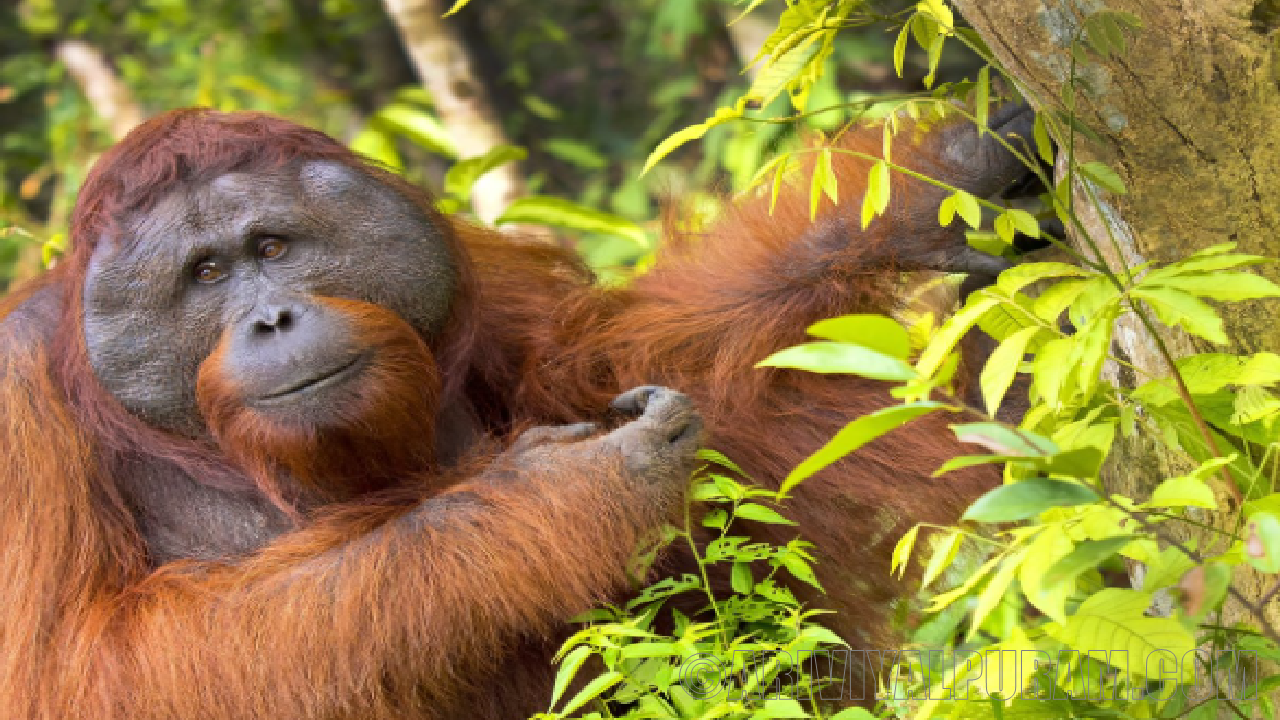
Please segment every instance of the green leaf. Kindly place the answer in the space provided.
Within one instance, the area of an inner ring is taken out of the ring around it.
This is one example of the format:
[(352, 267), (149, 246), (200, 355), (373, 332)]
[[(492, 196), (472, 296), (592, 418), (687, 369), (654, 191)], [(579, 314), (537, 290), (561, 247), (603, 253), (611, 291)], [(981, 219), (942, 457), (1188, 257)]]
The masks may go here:
[(448, 17), (458, 12), (466, 6), (471, 0), (457, 0), (448, 11), (442, 17)]
[(1083, 572), (1094, 568), (1135, 540), (1133, 535), (1124, 535), (1097, 540), (1087, 540), (1081, 543), (1069, 554), (1050, 567), (1043, 577), (1043, 584), (1046, 588), (1072, 581)]
[(722, 453), (708, 448), (701, 448), (696, 453), (696, 458), (699, 460), (713, 463), (721, 466), (743, 477), (748, 477), (747, 473), (744, 471), (735, 463)]
[(1076, 337), (1072, 355), (1069, 361), (1069, 367), (1075, 368), (1078, 386), (1084, 396), (1089, 398), (1099, 382), (1101, 370), (1109, 351), (1115, 322), (1121, 310), (1119, 302), (1107, 302), (1083, 328)]
[(1223, 321), (1214, 309), (1192, 295), (1172, 288), (1156, 286), (1135, 288), (1132, 292), (1133, 296), (1144, 300), (1162, 323), (1168, 326), (1180, 326), (1188, 332), (1218, 344), (1228, 344), (1228, 339), (1223, 329)]
[(581, 645), (569, 653), (560, 664), (554, 683), (553, 694), (550, 705), (554, 707), (559, 701), (565, 691), (576, 675), (583, 662), (592, 654), (592, 647), (585, 645)]
[(1158, 507), (1198, 507), (1210, 509), (1217, 509), (1217, 504), (1213, 491), (1204, 480), (1194, 476), (1184, 476), (1169, 479), (1160, 484), (1153, 492), (1150, 500), (1146, 505)]
[(444, 192), (452, 196), (465, 200), (469, 200), (474, 183), (484, 174), (502, 165), (526, 159), (527, 153), (524, 148), (508, 145), (498, 145), (483, 155), (459, 161), (446, 173), (444, 180)]
[(990, 65), (982, 67), (978, 73), (976, 82), (974, 103), (975, 123), (978, 128), (985, 130), (988, 126), (990, 87)]
[(1057, 446), (1050, 440), (1028, 430), (1011, 428), (998, 422), (979, 422), (952, 425), (951, 428), (961, 442), (980, 445), (998, 454), (1033, 457), (1054, 455), (1059, 451)]
[(786, 518), (775, 511), (765, 506), (753, 503), (746, 503), (737, 507), (733, 515), (737, 518), (770, 524), (795, 525), (796, 523)]
[(650, 169), (680, 146), (694, 140), (701, 139), (712, 126), (707, 123), (701, 123), (690, 126), (671, 134), (660, 142), (647, 159), (640, 174), (646, 174)]
[(782, 556), (780, 560), (783, 567), (787, 569), (789, 573), (798, 579), (818, 589), (822, 589), (822, 587), (808, 562), (802, 557), (797, 554), (789, 553)]
[(875, 439), (923, 415), (943, 407), (942, 403), (931, 401), (914, 403), (884, 408), (850, 422), (825, 445), (795, 468), (782, 483), (778, 493), (785, 494), (809, 477)]
[(758, 718), (761, 720), (791, 718), (808, 718), (812, 717), (795, 699), (774, 697), (764, 700), (762, 708), (750, 716), (754, 719)]
[(979, 379), (982, 395), (988, 414), (993, 416), (997, 413), (1005, 394), (1011, 386), (1025, 355), (1027, 346), (1031, 339), (1042, 331), (1039, 327), (1029, 327), (1021, 330), (999, 344), (991, 354), (983, 368)]
[(891, 557), (891, 573), (897, 570), (899, 578), (903, 577), (908, 564), (919, 533), (920, 525), (915, 525), (902, 536), (896, 544)]
[(755, 367), (782, 367), (799, 369), (817, 373), (847, 373), (884, 381), (907, 382), (917, 377), (914, 369), (900, 359), (863, 346), (840, 342), (820, 341), (807, 343), (776, 352), (758, 363)]
[(938, 217), (938, 222), (941, 227), (947, 227), (952, 223), (956, 214), (957, 207), (957, 203), (955, 195), (950, 195), (939, 204)]
[(1062, 452), (1050, 457), (1041, 466), (1046, 473), (1068, 476), (1078, 478), (1096, 478), (1106, 457), (1104, 451), (1096, 447), (1084, 446)]
[(685, 650), (679, 643), (671, 642), (639, 642), (622, 647), (620, 655), (624, 658), (641, 658), (681, 656)]
[(908, 331), (900, 324), (891, 318), (881, 315), (848, 315), (816, 322), (806, 330), (810, 335), (832, 341), (859, 345), (898, 359), (906, 360), (910, 353), (910, 341)]
[(894, 45), (892, 55), (896, 77), (903, 77), (905, 57), (908, 41), (911, 31), (911, 26), (914, 21), (914, 15), (903, 27), (899, 32)]
[(995, 219), (994, 226), (995, 233), (1005, 245), (1012, 245), (1015, 237), (1015, 228), (1007, 212), (999, 214)]
[(552, 138), (539, 142), (538, 149), (561, 160), (586, 170), (604, 170), (608, 165), (606, 158), (588, 144), (581, 141), (568, 138)]
[[(1212, 273), (1222, 270), (1260, 264), (1271, 261), (1264, 256), (1240, 254), (1206, 253), (1202, 251), (1184, 260), (1150, 271), (1143, 280), (1144, 283), (1156, 284), (1166, 278), (1199, 273)], [(1234, 247), (1233, 243), (1226, 244)]]
[(928, 563), (921, 581), (921, 588), (925, 588), (933, 582), (945, 569), (951, 565), (958, 552), (963, 536), (959, 531), (953, 531), (935, 542), (933, 554)]
[(1035, 282), (1042, 281), (1047, 278), (1073, 277), (1078, 278), (1088, 277), (1089, 273), (1075, 266), (1064, 263), (1024, 263), (1005, 270), (996, 281), (996, 288), (1010, 296)]
[(731, 586), (734, 592), (744, 595), (749, 594), (754, 586), (754, 579), (749, 562), (736, 562), (732, 564), (731, 579)]
[(1041, 233), (1039, 221), (1030, 213), (1026, 211), (1014, 208), (1006, 211), (1005, 214), (1008, 215), (1017, 232), (1032, 238), (1039, 238)]
[[(1218, 272), (1211, 275), (1183, 275), (1159, 279), (1157, 286), (1170, 287), (1197, 296), (1222, 301), (1235, 301), (1280, 296), (1280, 286), (1263, 277), (1248, 272)], [(1146, 286), (1150, 283), (1144, 282), (1139, 287)]]
[(802, 42), (788, 49), (780, 55), (775, 54), (770, 62), (758, 70), (750, 88), (745, 95), (751, 103), (757, 103), (761, 107), (769, 103), (780, 94), (815, 57), (821, 49), (821, 45), (818, 41), (820, 35), (812, 32)]
[(703, 526), (716, 529), (722, 530), (727, 526), (728, 520), (728, 515), (726, 511), (720, 508), (716, 508), (706, 513), (701, 521)]
[(403, 169), (403, 163), (393, 138), (386, 132), (375, 127), (366, 127), (353, 138), (350, 144), (352, 150), (384, 166), (397, 170)]
[(869, 175), (877, 177), (874, 199), (876, 214), (883, 214), (887, 209), (891, 196), (891, 174), (887, 161), (881, 160), (873, 164)]
[(833, 203), (838, 203), (838, 194), (837, 181), (832, 165), (832, 152), (830, 148), (822, 148), (817, 155), (811, 180), (810, 197), (810, 220), (816, 218), (823, 194), (826, 194)]
[(956, 211), (961, 217), (971, 228), (978, 229), (981, 224), (981, 207), (976, 197), (969, 193), (958, 189), (953, 196), (955, 199)]
[(1065, 606), (1068, 596), (1074, 592), (1074, 583), (1058, 583), (1051, 585), (1045, 583), (1046, 572), (1063, 558), (1071, 554), (1075, 546), (1060, 524), (1047, 526), (1040, 532), (1028, 547), (1028, 554), (1019, 572), (1019, 580), (1026, 598), (1034, 606), (1055, 622), (1062, 623), (1066, 620)]
[(941, 35), (951, 35), (955, 24), (954, 16), (950, 8), (944, 0), (920, 0), (917, 6), (917, 11), (921, 13), (932, 17), (937, 22), (937, 32)]
[(1003, 561), (998, 571), (994, 574), (980, 594), (974, 608), (968, 637), (972, 638), (976, 636), (982, 624), (1004, 597), (1028, 551), (1025, 547)]
[(649, 241), (643, 230), (636, 224), (624, 218), (560, 198), (544, 196), (529, 196), (514, 200), (496, 221), (495, 226), (510, 223), (522, 223), (548, 225), (583, 232), (610, 234), (630, 240), (642, 248), (649, 248)]
[(1246, 529), (1244, 548), (1246, 561), (1256, 570), (1266, 573), (1280, 573), (1280, 519), (1268, 512), (1257, 512), (1250, 516)]
[(866, 229), (874, 217), (883, 213), (887, 207), (890, 197), (890, 175), (888, 165), (881, 159), (875, 163), (869, 171), (867, 187), (863, 200), (861, 219), (861, 228)]
[(1050, 508), (1094, 503), (1100, 499), (1096, 492), (1082, 484), (1046, 478), (1033, 478), (997, 488), (986, 493), (971, 505), (963, 515), (963, 519), (989, 523), (1000, 523), (1017, 521), (1033, 517)]
[(933, 336), (916, 363), (916, 370), (921, 376), (930, 377), (938, 370), (964, 334), (989, 310), (1000, 303), (1000, 299), (988, 293), (980, 291), (972, 294), (964, 307), (952, 315)]
[[(1056, 325), (1059, 317), (1066, 308), (1075, 301), (1084, 290), (1089, 287), (1089, 282), (1081, 280), (1067, 280), (1053, 284), (1045, 289), (1034, 300), (1032, 305), (1033, 313), (1039, 318)], [(1022, 266), (1018, 266), (1012, 269), (1017, 269)], [(1005, 274), (1010, 271), (1005, 271), (1001, 276)]]
[(581, 691), (562, 708), (561, 714), (568, 715), (584, 705), (591, 700), (601, 695), (607, 690), (625, 679), (621, 672), (611, 671), (603, 674), (590, 681)]
[(1246, 518), (1250, 517), (1254, 514), (1261, 512), (1271, 513), (1280, 516), (1280, 493), (1272, 493), (1257, 499), (1246, 502), (1243, 508), (1243, 513)]
[[(1111, 657), (1111, 653), (1125, 653), (1114, 657), (1134, 663), (1137, 658), (1148, 659), (1158, 652), (1169, 652), (1174, 658), (1183, 659), (1196, 648), (1193, 636), (1176, 618), (1148, 617), (1144, 614), (1151, 600), (1149, 595), (1137, 591), (1115, 588), (1105, 588), (1087, 599), (1062, 628), (1049, 630), (1051, 636), (1084, 653), (1106, 653), (1105, 657)], [(1194, 672), (1194, 667), (1182, 668), (1187, 673)]]
[(937, 477), (950, 472), (980, 465), (1024, 461), (1029, 458), (1013, 455), (990, 455), (973, 455), (953, 457), (947, 461), (934, 472), (932, 476)]
[(843, 710), (830, 717), (830, 720), (876, 720), (875, 716), (865, 709), (859, 708), (852, 708)]
[(1035, 388), (1049, 408), (1057, 410), (1074, 392), (1072, 367), (1068, 362), (1069, 357), (1073, 354), (1076, 343), (1075, 338), (1059, 338), (1045, 343), (1037, 353), (1033, 369)]
[(1095, 161), (1083, 164), (1079, 168), (1081, 173), (1107, 191), (1119, 195), (1127, 194), (1127, 190), (1123, 181), (1116, 172), (1104, 163)]
[(423, 109), (404, 103), (393, 103), (382, 108), (370, 119), (370, 127), (385, 128), (412, 141), (425, 149), (448, 158), (457, 158), (457, 151), (452, 136), (436, 118)]
[(1053, 165), (1055, 160), (1053, 144), (1047, 129), (1046, 122), (1043, 115), (1037, 113), (1034, 124), (1033, 131), (1033, 137), (1037, 152), (1041, 160), (1048, 165)]

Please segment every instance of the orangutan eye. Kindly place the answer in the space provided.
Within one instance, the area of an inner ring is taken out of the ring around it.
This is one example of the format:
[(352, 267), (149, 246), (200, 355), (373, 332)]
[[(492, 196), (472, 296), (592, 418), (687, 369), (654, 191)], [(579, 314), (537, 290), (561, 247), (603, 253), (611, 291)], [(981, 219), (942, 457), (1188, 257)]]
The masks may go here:
[(259, 256), (265, 259), (275, 259), (284, 255), (287, 251), (287, 246), (285, 242), (277, 238), (267, 238), (260, 242), (258, 246), (258, 250)]
[(214, 260), (204, 260), (197, 264), (194, 269), (194, 276), (197, 282), (208, 284), (217, 282), (226, 277), (226, 273)]

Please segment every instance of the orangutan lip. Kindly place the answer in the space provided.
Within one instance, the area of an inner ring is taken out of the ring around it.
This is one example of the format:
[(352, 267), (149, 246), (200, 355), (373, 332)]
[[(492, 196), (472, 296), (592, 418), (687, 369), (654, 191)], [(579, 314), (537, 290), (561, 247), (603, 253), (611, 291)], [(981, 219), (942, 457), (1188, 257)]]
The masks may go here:
[(349, 361), (334, 369), (321, 375), (307, 379), (281, 390), (264, 395), (259, 398), (259, 402), (270, 404), (274, 401), (284, 400), (292, 396), (312, 391), (336, 384), (352, 374), (366, 358), (366, 354), (358, 354)]

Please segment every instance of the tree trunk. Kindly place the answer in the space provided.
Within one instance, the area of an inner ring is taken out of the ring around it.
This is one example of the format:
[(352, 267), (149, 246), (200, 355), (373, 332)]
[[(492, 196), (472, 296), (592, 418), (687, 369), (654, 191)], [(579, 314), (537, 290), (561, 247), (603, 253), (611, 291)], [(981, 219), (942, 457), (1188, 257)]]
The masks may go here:
[[(398, 29), (403, 42), (422, 82), (432, 97), (441, 120), (452, 136), (462, 159), (479, 156), (508, 141), (482, 83), (460, 38), (441, 16), (444, 10), (438, 0), (385, 0), (385, 5)], [(508, 163), (482, 176), (475, 184), (472, 195), (472, 206), (479, 218), (491, 224), (513, 200), (523, 194), (523, 179), (516, 163)]]
[(55, 54), (67, 69), (95, 111), (102, 118), (114, 140), (120, 139), (144, 119), (143, 112), (134, 100), (131, 91), (115, 73), (100, 50), (84, 41), (71, 39), (58, 42)]
[[(1168, 0), (1159, 4), (1137, 0), (1107, 0), (1105, 7), (1066, 0), (956, 0), (955, 4), (1040, 109), (1062, 109), (1062, 90), (1072, 66), (1071, 40), (1081, 37), (1082, 7), (1129, 12), (1141, 19), (1145, 26), (1131, 35), (1128, 53), (1103, 59), (1091, 53), (1087, 63), (1076, 66), (1075, 112), (1082, 121), (1102, 135), (1102, 143), (1088, 144), (1077, 135), (1076, 157), (1102, 160), (1121, 173), (1130, 191), (1126, 196), (1102, 196), (1102, 212), (1081, 212), (1085, 225), (1111, 263), (1171, 262), (1197, 249), (1228, 241), (1238, 241), (1242, 252), (1280, 257), (1280, 137), (1280, 59), (1275, 33), (1275, 0)], [(1225, 317), (1231, 347), (1220, 348), (1171, 332), (1167, 334), (1174, 356), (1203, 351), (1242, 353), (1280, 350), (1280, 325), (1275, 301), (1233, 305)], [(1137, 437), (1118, 442), (1104, 477), (1107, 489), (1144, 500), (1158, 481), (1185, 471), (1150, 441)], [(1132, 316), (1118, 326), (1112, 350), (1155, 377), (1169, 375), (1149, 335)], [(1251, 599), (1258, 599), (1274, 579), (1239, 570), (1233, 584)], [(1112, 378), (1130, 386), (1142, 380), (1112, 367)], [(1228, 606), (1226, 624), (1245, 619), (1242, 608)], [(1280, 607), (1267, 607), (1268, 620), (1280, 628)], [(1259, 271), (1273, 279), (1280, 277), (1274, 264)], [(1076, 187), (1077, 208), (1091, 210)]]

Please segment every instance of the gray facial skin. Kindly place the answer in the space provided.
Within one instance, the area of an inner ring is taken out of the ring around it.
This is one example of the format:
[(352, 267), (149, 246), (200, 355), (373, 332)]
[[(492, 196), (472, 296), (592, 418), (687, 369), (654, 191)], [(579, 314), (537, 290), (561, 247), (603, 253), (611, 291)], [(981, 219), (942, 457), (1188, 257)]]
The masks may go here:
[[(428, 339), (442, 329), (457, 285), (457, 270), (442, 233), (419, 208), (385, 184), (337, 163), (311, 162), (270, 173), (230, 174), (174, 191), (152, 209), (122, 223), (120, 236), (102, 241), (92, 256), (84, 293), (84, 323), (90, 365), (103, 386), (131, 412), (155, 427), (194, 437), (205, 431), (195, 404), (196, 371), (228, 327), (240, 336), (229, 365), (264, 395), (330, 373), (356, 354), (348, 327), (314, 304), (314, 296), (362, 300), (395, 311)], [(286, 325), (291, 329), (287, 345), (253, 341)]]

